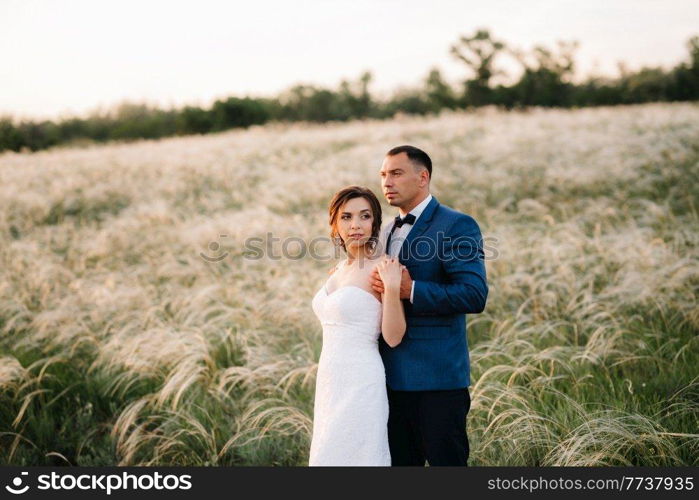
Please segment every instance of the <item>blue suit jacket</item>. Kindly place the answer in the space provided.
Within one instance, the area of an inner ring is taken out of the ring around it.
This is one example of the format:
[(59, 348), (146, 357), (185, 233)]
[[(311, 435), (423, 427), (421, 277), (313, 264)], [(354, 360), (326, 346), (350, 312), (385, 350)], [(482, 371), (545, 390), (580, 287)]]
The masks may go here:
[(406, 266), (415, 282), (413, 301), (404, 300), (407, 328), (401, 343), (393, 349), (380, 338), (379, 346), (386, 372), (387, 385), (392, 389), (409, 391), (458, 389), (470, 386), (470, 371), (465, 313), (481, 313), (485, 307), (488, 291), (485, 268), (482, 236), (478, 225), (473, 218), (442, 205), (433, 197), (407, 236), (401, 248), (399, 261)]

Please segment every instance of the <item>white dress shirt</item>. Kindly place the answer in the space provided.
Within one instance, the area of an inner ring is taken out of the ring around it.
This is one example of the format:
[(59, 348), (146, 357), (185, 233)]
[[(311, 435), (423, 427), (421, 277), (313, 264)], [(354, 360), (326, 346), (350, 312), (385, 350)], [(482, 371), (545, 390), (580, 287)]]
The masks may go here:
[[(404, 224), (402, 227), (396, 228), (391, 237), (390, 246), (387, 250), (387, 254), (393, 257), (397, 257), (399, 253), (403, 243), (426, 207), (432, 199), (432, 195), (428, 194), (426, 198), (414, 208), (409, 213), (415, 216), (416, 220), (413, 224)], [(384, 241), (386, 241), (390, 230), (394, 227), (394, 223), (392, 220), (391, 223), (387, 225)], [(413, 298), (415, 282), (413, 281), (411, 289), (410, 302), (413, 303)]]

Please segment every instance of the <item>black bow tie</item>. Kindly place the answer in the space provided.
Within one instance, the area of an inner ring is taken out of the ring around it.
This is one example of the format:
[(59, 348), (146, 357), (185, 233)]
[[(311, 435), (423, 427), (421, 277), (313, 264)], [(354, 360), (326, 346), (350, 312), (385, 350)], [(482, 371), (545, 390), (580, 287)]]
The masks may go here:
[(413, 225), (415, 223), (416, 219), (415, 215), (409, 213), (403, 218), (402, 219), (399, 215), (395, 217), (395, 226), (393, 226), (399, 228), (401, 227), (405, 224)]

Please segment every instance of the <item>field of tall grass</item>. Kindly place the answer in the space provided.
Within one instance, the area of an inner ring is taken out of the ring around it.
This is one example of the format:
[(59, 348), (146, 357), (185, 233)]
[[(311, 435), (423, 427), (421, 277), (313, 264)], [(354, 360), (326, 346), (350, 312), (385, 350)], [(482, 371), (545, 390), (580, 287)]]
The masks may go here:
[[(0, 463), (23, 465), (306, 465), (310, 438), (316, 365), (321, 347), (321, 329), (309, 304), (333, 264), (329, 247), (320, 245), (314, 258), (298, 242), (327, 236), (327, 204), (333, 192), (349, 184), (364, 184), (380, 194), (378, 169), (387, 149), (408, 142), (429, 151), (434, 161), (433, 193), (440, 201), (476, 217), (491, 249), (487, 266), (490, 293), (485, 313), (468, 317), (473, 379), (468, 427), (472, 465), (699, 465), (699, 106), (695, 104), (655, 104), (629, 107), (518, 112), (480, 111), (328, 125), (273, 125), (212, 135), (0, 156)], [(269, 245), (262, 257), (246, 252), (244, 243), (255, 236)], [(385, 204), (385, 217), (395, 213)]]

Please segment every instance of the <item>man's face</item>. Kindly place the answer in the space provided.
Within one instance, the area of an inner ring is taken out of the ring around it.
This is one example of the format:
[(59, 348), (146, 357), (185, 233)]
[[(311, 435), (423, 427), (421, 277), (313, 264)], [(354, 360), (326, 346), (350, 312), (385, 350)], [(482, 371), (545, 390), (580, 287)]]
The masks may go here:
[(426, 169), (416, 168), (410, 160), (406, 153), (402, 153), (392, 156), (386, 156), (384, 160), (380, 171), (382, 190), (385, 197), (390, 205), (400, 208), (412, 208), (415, 204), (415, 200), (419, 199), (421, 195), (425, 194), (428, 183), (428, 174)]

